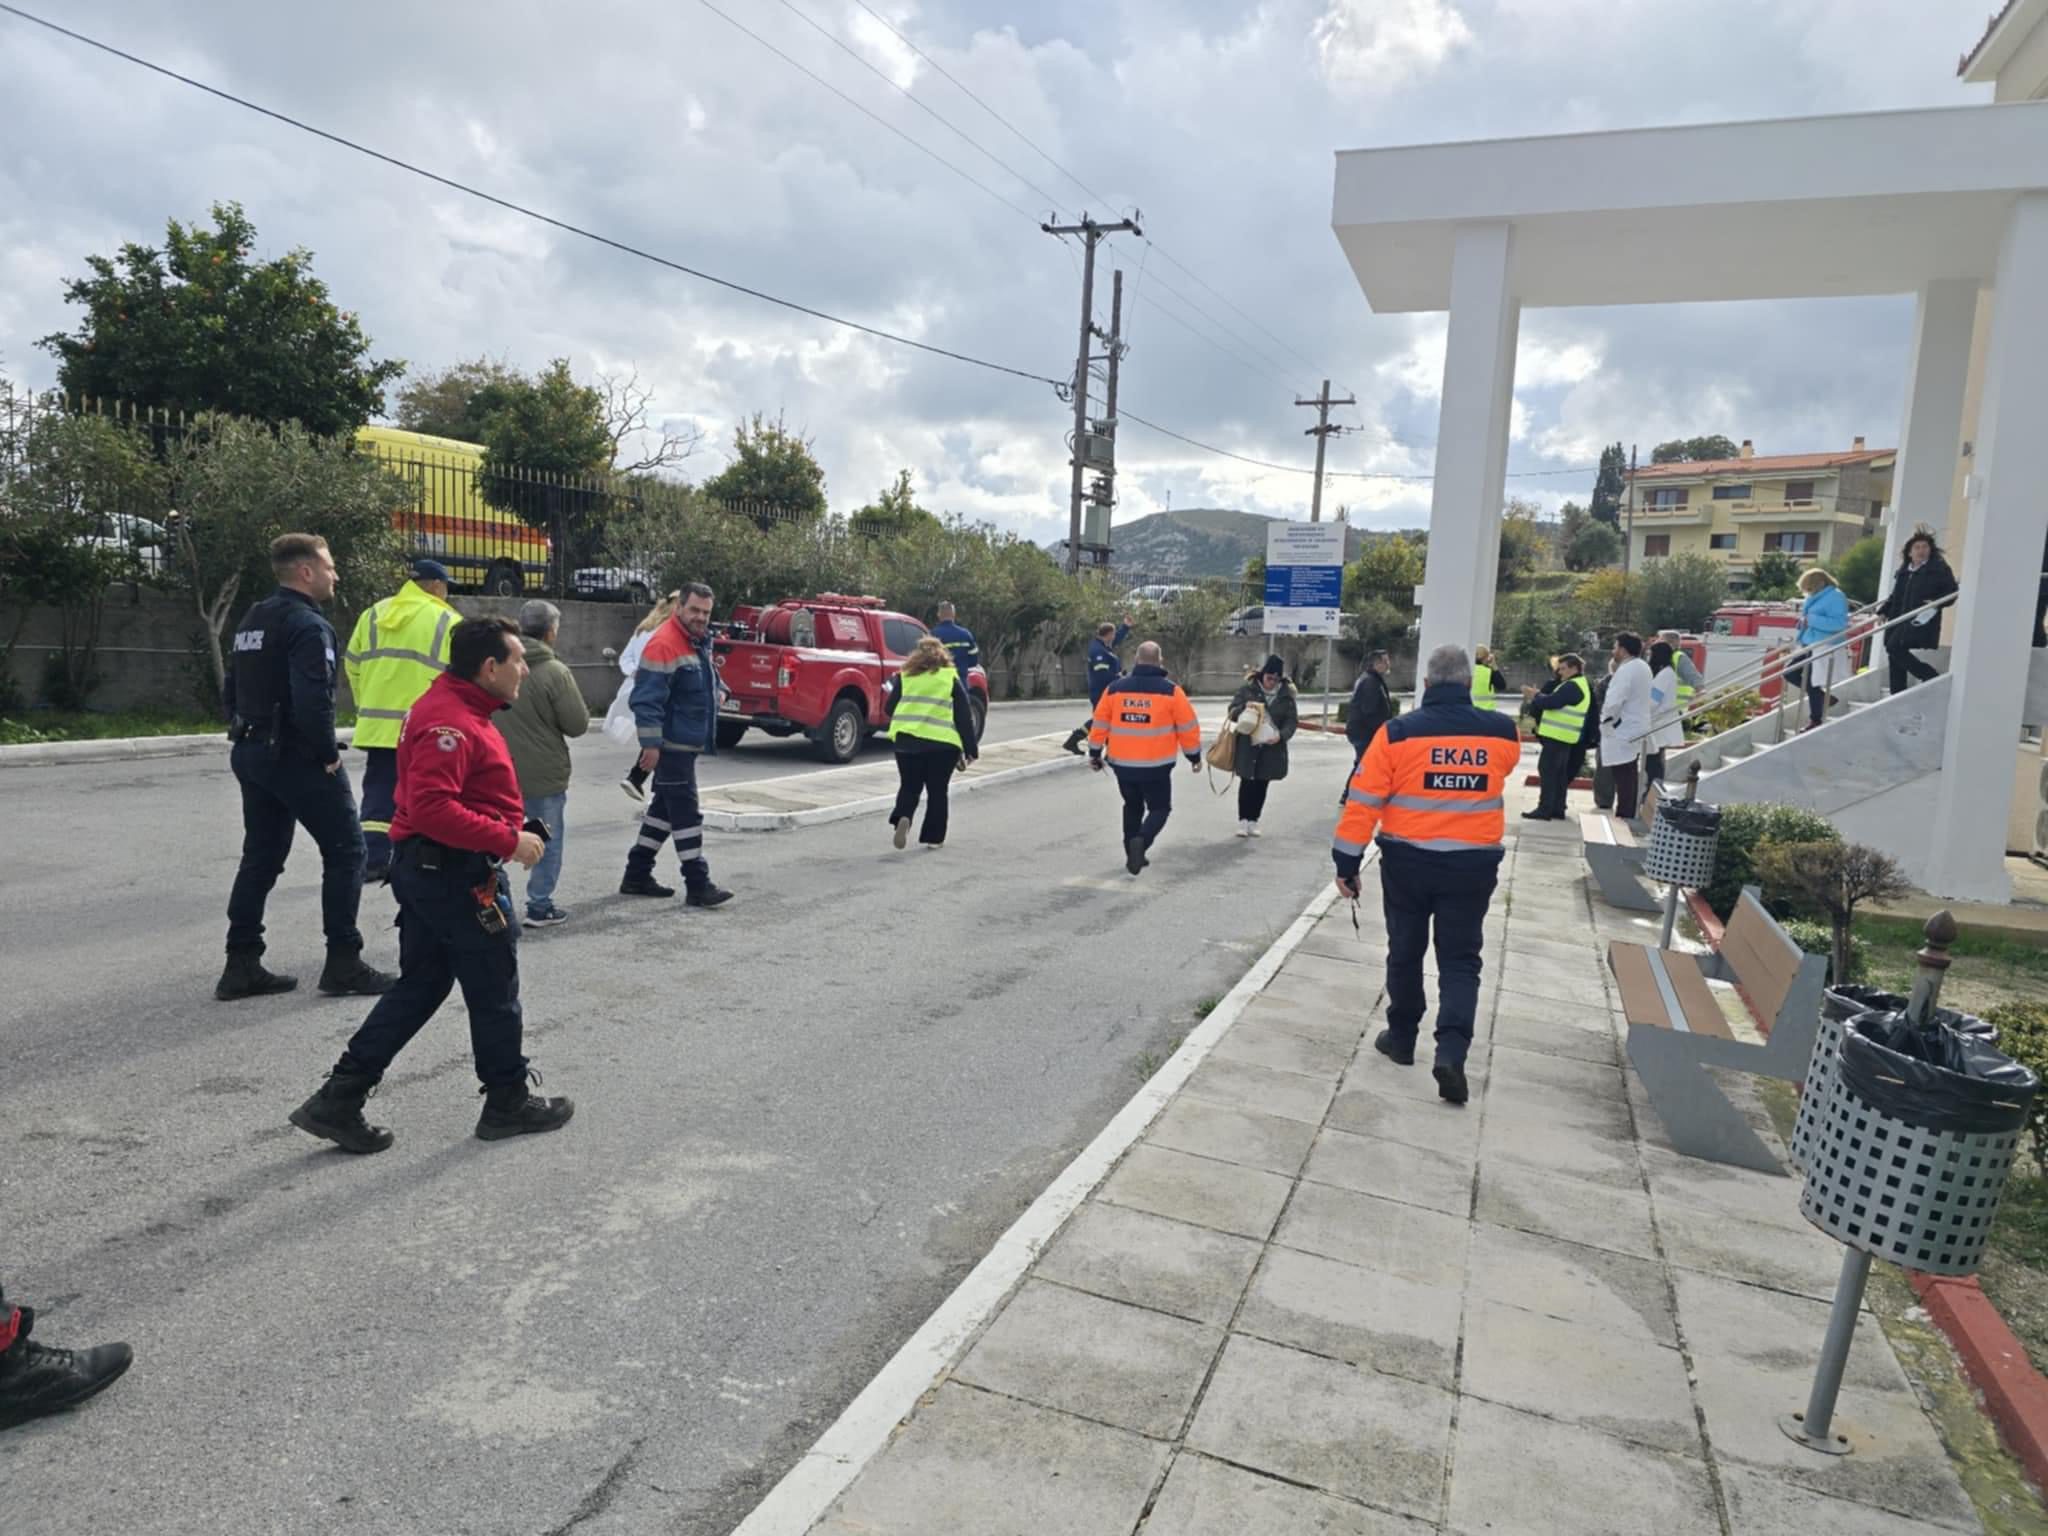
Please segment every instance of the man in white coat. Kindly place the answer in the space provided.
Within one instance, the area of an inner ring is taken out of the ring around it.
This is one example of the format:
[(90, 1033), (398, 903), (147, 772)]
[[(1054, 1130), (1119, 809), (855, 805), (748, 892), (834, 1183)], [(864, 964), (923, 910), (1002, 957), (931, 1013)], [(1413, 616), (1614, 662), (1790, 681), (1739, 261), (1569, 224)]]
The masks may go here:
[(1653, 731), (1652, 672), (1643, 657), (1644, 645), (1641, 635), (1626, 630), (1616, 636), (1612, 654), (1616, 666), (1607, 689), (1601, 717), (1600, 762), (1612, 773), (1616, 794), (1615, 814), (1624, 819), (1635, 818), (1640, 786), (1639, 759)]

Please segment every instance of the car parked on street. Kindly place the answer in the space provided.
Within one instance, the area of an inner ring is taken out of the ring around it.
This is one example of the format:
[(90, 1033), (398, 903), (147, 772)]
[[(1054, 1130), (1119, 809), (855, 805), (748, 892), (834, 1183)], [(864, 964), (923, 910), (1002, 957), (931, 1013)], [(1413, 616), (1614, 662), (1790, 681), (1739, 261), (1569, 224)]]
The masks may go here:
[[(717, 746), (728, 750), (755, 728), (773, 739), (805, 735), (825, 761), (844, 764), (857, 757), (867, 737), (887, 724), (882, 704), (884, 687), (929, 630), (919, 619), (885, 609), (880, 598), (827, 593), (811, 598), (789, 598), (767, 607), (739, 606), (714, 637), (714, 654), (726, 692), (717, 727)], [(965, 677), (979, 732), (988, 710), (988, 685), (984, 669), (975, 666)]]

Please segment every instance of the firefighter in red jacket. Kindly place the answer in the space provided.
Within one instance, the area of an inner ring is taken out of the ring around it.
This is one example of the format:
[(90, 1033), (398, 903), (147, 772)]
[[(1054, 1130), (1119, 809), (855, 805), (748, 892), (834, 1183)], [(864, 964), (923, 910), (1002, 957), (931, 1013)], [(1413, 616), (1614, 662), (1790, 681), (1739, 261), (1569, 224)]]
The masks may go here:
[(449, 665), (412, 707), (401, 729), (398, 751), (391, 882), (400, 904), (400, 976), (348, 1043), (323, 1086), (290, 1115), (292, 1124), (354, 1153), (375, 1153), (391, 1145), (392, 1134), (365, 1121), (363, 1103), (393, 1061), (459, 983), (469, 1012), (475, 1063), (485, 1099), (475, 1135), (488, 1140), (557, 1129), (572, 1117), (571, 1101), (530, 1093), (517, 974), (517, 924), (501, 862), (533, 868), (552, 829), (529, 829), (509, 751), (490, 717), (516, 697), (527, 670), (517, 627), (500, 617), (464, 620), (451, 632)]

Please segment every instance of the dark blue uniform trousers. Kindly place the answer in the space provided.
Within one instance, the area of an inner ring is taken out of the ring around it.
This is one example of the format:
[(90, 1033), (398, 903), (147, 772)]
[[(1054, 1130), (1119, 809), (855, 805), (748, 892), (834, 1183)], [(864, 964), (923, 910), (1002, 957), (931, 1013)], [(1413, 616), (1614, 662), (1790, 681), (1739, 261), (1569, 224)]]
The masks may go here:
[(1434, 1055), (1437, 1063), (1463, 1065), (1472, 1042), (1482, 968), (1483, 922), (1497, 878), (1497, 870), (1449, 868), (1426, 859), (1410, 858), (1388, 863), (1383, 847), (1380, 870), (1389, 951), (1387, 967), (1387, 1026), (1396, 1046), (1412, 1051), (1428, 1006), (1422, 963), (1430, 946), (1433, 921), (1439, 992)]
[(365, 857), (363, 838), (346, 769), (340, 766), (330, 775), (304, 755), (287, 747), (275, 755), (265, 741), (238, 742), (231, 751), (231, 766), (240, 787), (244, 827), (243, 851), (228, 903), (227, 952), (260, 955), (264, 950), (264, 916), (268, 897), (287, 861), (296, 826), (304, 826), (319, 848), (323, 862), (322, 893), (323, 925), (328, 948), (360, 951), (362, 939), (357, 920)]
[(391, 850), (388, 828), (394, 814), (397, 771), (395, 748), (365, 748), (362, 774), (360, 819), (363, 823), (366, 855), (365, 876), (366, 880), (382, 880), (388, 872)]
[(1123, 804), (1123, 833), (1126, 843), (1132, 837), (1142, 837), (1148, 850), (1163, 829), (1172, 811), (1172, 770), (1139, 774), (1117, 773)]
[(507, 923), (502, 933), (490, 934), (480, 925), (474, 888), (487, 878), (488, 868), (481, 856), (445, 853), (446, 867), (436, 872), (419, 868), (417, 840), (407, 839), (395, 850), (390, 879), (399, 902), (400, 968), (397, 983), (379, 1000), (346, 1047), (340, 1066), (380, 1077), (459, 984), (467, 1008), (477, 1075), (486, 1087), (525, 1082), (528, 1061), (522, 1053), (523, 1023), (517, 968), (518, 924), (513, 912), (507, 879), (501, 872), (496, 902)]
[(629, 878), (651, 877), (657, 856), (664, 842), (673, 842), (687, 890), (695, 893), (709, 887), (711, 875), (703, 850), (703, 827), (696, 777), (697, 754), (664, 749), (655, 769), (639, 835), (627, 856), (626, 873)]

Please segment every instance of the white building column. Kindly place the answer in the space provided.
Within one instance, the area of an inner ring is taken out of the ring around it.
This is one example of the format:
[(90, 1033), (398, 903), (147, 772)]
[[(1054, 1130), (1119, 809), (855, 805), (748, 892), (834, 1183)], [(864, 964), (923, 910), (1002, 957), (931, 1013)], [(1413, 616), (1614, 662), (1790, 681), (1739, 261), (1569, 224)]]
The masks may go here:
[(1454, 242), (1444, 380), (1441, 395), (1420, 638), (1423, 660), (1439, 645), (1456, 644), (1469, 649), (1488, 640), (1493, 606), (1520, 307), (1509, 286), (1513, 231), (1506, 221), (1461, 225)]
[(1899, 439), (1891, 502), (1886, 519), (1884, 563), (1879, 595), (1888, 593), (1908, 533), (1921, 524), (1933, 529), (1939, 541), (1946, 544), (1948, 514), (1959, 450), (1979, 287), (1974, 279), (1944, 279), (1923, 284), (1918, 295), (1910, 380)]
[(2048, 509), (2037, 471), (2040, 432), (2048, 417), (2048, 191), (2023, 194), (2013, 208), (2000, 246), (1973, 474), (1979, 480), (1961, 571), (1942, 768), (1933, 805), (1926, 886), (1944, 898), (2009, 901), (2011, 884), (2003, 863), (2007, 808), (2012, 797), (2015, 752), (2030, 661), (2026, 630), (2033, 615)]

